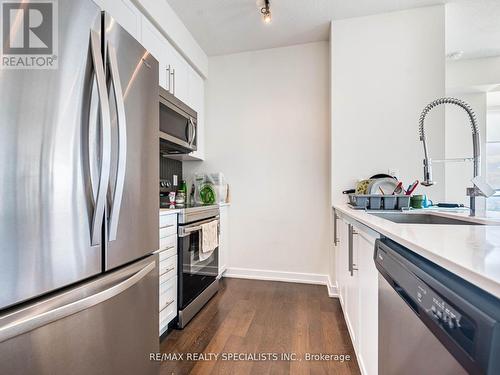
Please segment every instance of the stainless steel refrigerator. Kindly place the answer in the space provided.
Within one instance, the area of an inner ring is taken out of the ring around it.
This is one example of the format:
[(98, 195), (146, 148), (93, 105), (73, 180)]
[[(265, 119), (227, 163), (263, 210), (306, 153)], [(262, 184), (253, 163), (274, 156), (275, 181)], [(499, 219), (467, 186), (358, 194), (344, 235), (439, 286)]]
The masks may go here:
[(115, 21), (90, 0), (58, 1), (58, 69), (2, 69), (0, 75), (0, 374), (147, 374), (156, 372), (156, 365), (149, 360), (149, 352), (158, 352), (158, 274), (156, 256), (151, 254), (158, 249), (158, 152), (158, 62)]

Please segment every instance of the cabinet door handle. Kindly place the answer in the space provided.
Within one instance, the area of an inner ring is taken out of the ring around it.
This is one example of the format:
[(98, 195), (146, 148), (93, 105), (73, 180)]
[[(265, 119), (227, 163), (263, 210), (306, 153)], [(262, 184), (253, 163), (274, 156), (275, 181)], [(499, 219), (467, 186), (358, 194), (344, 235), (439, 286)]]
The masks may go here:
[(338, 236), (338, 231), (337, 224), (339, 217), (334, 210), (334, 246), (337, 246), (340, 242)]
[(175, 267), (170, 267), (172, 268), (168, 268), (164, 270), (162, 270), (162, 274), (161, 272), (160, 277), (171, 271), (175, 269)]
[(171, 67), (169, 64), (166, 68), (167, 78), (166, 76), (167, 80), (167, 85), (166, 89), (169, 93), (170, 91), (170, 85), (171, 87), (170, 83), (171, 71)]
[(355, 263), (354, 265), (353, 252), (353, 239), (354, 235), (358, 234), (355, 230), (353, 226), (350, 224), (348, 226), (349, 237), (348, 240), (348, 270), (350, 273), (352, 277), (353, 275), (355, 270), (357, 270)]
[(161, 312), (175, 301), (173, 300), (166, 302), (162, 308), (161, 306), (160, 312)]
[(171, 72), (172, 78), (172, 83), (173, 81), (172, 88), (173, 86), (172, 94), (175, 95), (176, 87), (176, 81), (175, 68), (172, 68), (172, 74)]

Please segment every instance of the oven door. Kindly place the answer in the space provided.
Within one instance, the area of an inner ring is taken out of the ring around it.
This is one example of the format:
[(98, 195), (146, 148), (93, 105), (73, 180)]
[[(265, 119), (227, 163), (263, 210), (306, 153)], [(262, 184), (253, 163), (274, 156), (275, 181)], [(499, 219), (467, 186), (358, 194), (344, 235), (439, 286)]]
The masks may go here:
[(178, 292), (179, 310), (183, 309), (188, 305), (216, 279), (218, 275), (218, 247), (209, 255), (201, 253), (201, 240), (202, 236), (201, 225), (210, 222), (214, 220), (219, 221), (218, 217), (179, 227), (179, 254), (178, 261), (179, 265), (178, 269), (179, 275)]

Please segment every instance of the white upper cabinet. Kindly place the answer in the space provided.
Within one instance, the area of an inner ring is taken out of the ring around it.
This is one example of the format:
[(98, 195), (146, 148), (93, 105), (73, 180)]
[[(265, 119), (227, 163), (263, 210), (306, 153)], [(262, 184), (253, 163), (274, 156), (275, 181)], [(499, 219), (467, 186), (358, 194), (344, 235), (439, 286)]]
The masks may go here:
[(128, 0), (94, 0), (94, 2), (107, 12), (128, 32), (137, 40), (141, 41), (141, 23), (142, 13)]
[(142, 37), (141, 41), (145, 48), (148, 49), (159, 62), (159, 84), (166, 90), (188, 105), (193, 106), (189, 97), (189, 79), (188, 75), (189, 69), (192, 69), (188, 63), (158, 29), (155, 25), (150, 22), (145, 16), (142, 16)]
[(169, 91), (175, 96), (182, 101), (189, 105), (190, 105), (188, 98), (188, 71), (189, 65), (184, 59), (172, 46), (166, 51), (165, 67), (169, 70), (170, 74)]
[(159, 85), (168, 91), (168, 86), (170, 78), (168, 74), (166, 62), (170, 45), (160, 32), (148, 19), (143, 16), (141, 24), (141, 42), (146, 49), (159, 61)]
[(204, 134), (205, 112), (204, 79), (169, 41), (165, 35), (163, 29), (161, 30), (154, 24), (129, 0), (95, 0), (96, 4), (109, 14), (147, 49), (159, 61), (159, 85), (195, 110), (198, 114), (197, 133), (197, 151), (179, 157), (184, 160), (204, 160)]

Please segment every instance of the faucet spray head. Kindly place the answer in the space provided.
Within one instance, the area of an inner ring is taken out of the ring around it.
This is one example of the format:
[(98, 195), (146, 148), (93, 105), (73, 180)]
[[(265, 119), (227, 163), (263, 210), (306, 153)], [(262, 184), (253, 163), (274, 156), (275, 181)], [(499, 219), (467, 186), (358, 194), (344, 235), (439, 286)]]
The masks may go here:
[(424, 165), (424, 180), (420, 183), (424, 186), (428, 187), (434, 185), (435, 183), (432, 178), (432, 164), (430, 159), (424, 159), (423, 163)]

